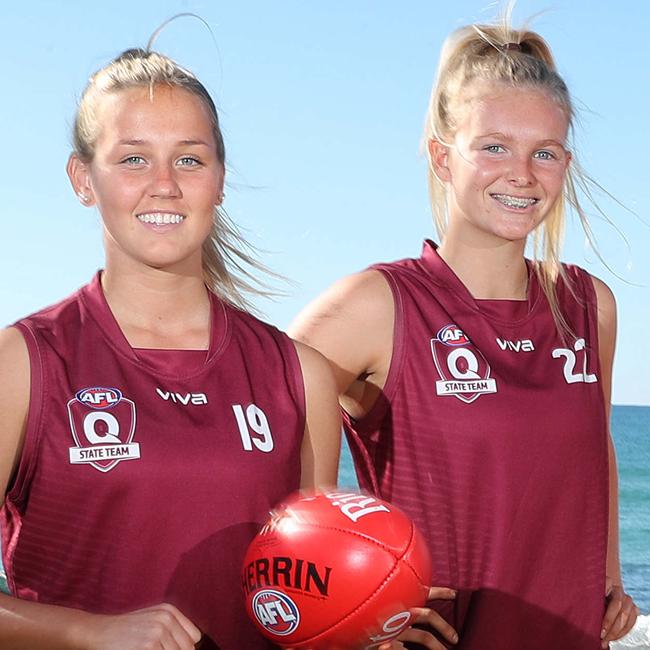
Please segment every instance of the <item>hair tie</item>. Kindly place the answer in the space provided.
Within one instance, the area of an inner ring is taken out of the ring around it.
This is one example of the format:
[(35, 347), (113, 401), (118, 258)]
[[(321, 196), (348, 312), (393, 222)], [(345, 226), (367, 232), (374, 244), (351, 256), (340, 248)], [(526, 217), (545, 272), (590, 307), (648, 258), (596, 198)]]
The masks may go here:
[(520, 43), (514, 42), (508, 42), (502, 46), (502, 50), (507, 51), (516, 51), (520, 52), (522, 51), (522, 47)]

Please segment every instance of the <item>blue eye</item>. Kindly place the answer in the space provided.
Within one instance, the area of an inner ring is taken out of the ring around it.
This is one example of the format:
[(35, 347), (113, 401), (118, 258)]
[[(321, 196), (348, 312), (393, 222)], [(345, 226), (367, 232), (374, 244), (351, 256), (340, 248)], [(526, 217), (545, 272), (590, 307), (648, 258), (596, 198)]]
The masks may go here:
[(122, 160), (122, 162), (128, 165), (139, 165), (144, 163), (145, 161), (143, 157), (136, 155), (132, 155), (134, 156), (129, 156)]
[(185, 156), (181, 158), (180, 158), (178, 162), (179, 166), (197, 166), (201, 164), (199, 160), (193, 157), (189, 156)]
[(501, 153), (505, 151), (504, 147), (501, 145), (492, 144), (494, 145), (489, 145), (484, 148), (487, 151), (491, 153)]
[(546, 150), (542, 150), (535, 153), (533, 157), (543, 160), (553, 160), (557, 158), (557, 156), (550, 151)]

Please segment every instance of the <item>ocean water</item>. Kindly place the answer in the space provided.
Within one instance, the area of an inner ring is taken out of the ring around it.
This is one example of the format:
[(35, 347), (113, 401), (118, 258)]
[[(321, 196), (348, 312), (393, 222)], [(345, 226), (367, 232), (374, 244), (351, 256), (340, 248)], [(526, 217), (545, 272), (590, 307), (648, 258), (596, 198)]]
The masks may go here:
[[(633, 597), (642, 612), (650, 614), (650, 407), (632, 406), (614, 406), (612, 413), (612, 431), (616, 448), (619, 473), (620, 546), (623, 575), (625, 588)], [(346, 444), (344, 444), (339, 475), (339, 485), (351, 487), (357, 485), (351, 458)]]
[(615, 406), (612, 415), (612, 430), (615, 442), (619, 472), (619, 498), (621, 559), (625, 588), (634, 598), (643, 613), (650, 614), (650, 407)]

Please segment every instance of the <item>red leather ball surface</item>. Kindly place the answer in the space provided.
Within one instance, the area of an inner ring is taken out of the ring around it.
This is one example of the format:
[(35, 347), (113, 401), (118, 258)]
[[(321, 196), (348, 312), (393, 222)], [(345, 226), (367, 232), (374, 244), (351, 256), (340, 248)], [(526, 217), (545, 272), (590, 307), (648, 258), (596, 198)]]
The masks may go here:
[(244, 560), (242, 579), (248, 614), (263, 634), (281, 647), (317, 650), (349, 650), (372, 647), (397, 636), (411, 621), (410, 608), (425, 604), (431, 577), (430, 555), (422, 537), (408, 517), (393, 505), (359, 492), (330, 492), (294, 496), (277, 508), (269, 521), (251, 543)]

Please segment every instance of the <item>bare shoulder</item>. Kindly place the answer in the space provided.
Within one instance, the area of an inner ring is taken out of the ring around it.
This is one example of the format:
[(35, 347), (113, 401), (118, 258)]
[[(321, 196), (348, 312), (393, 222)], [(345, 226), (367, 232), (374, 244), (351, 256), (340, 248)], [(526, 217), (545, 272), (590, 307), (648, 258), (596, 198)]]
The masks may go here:
[(359, 321), (365, 322), (382, 320), (393, 317), (393, 302), (390, 288), (382, 273), (374, 270), (369, 270), (343, 278), (335, 283), (307, 306), (294, 321), (289, 330), (290, 335), (309, 343), (310, 333), (327, 326), (344, 327), (353, 326)]
[(0, 330), (0, 388), (2, 388), (1, 400), (9, 393), (20, 392), (21, 388), (25, 387), (24, 380), (29, 378), (29, 356), (27, 346), (23, 336), (17, 328), (11, 327)]
[(30, 366), (28, 349), (22, 334), (14, 327), (0, 330), (0, 492), (4, 494), (8, 480), (20, 452), (26, 418), (29, 406), (30, 376)]
[(600, 279), (592, 275), (591, 277), (594, 288), (596, 294), (599, 312), (603, 312), (605, 314), (615, 314), (616, 310), (616, 300), (614, 294), (608, 285)]
[(328, 360), (318, 351), (303, 342), (293, 340), (296, 349), (302, 372), (308, 412), (314, 404), (320, 405), (324, 408), (336, 413), (338, 419), (338, 393), (332, 368)]
[(381, 272), (370, 270), (343, 278), (308, 305), (296, 318), (289, 329), (290, 336), (319, 350), (328, 360), (333, 369), (339, 392), (343, 394), (358, 377), (377, 373), (384, 374), (391, 356), (394, 316), (394, 305), (390, 286)]
[(323, 381), (333, 383), (333, 378), (331, 369), (327, 360), (320, 352), (308, 345), (298, 340), (293, 339), (293, 343), (295, 347), (304, 377), (305, 383), (319, 383)]
[(348, 297), (363, 297), (369, 294), (375, 297), (385, 296), (390, 298), (390, 288), (384, 275), (381, 271), (370, 269), (346, 277), (338, 281), (333, 287)]

